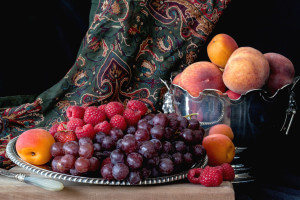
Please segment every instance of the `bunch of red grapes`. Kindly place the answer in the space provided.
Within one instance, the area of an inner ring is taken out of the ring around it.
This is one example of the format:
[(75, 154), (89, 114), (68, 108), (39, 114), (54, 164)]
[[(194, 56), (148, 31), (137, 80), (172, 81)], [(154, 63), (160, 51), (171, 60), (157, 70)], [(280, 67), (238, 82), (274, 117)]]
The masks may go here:
[(201, 144), (204, 136), (204, 130), (196, 119), (188, 119), (175, 113), (167, 114), (159, 113), (157, 114), (151, 113), (142, 117), (138, 122), (136, 126), (130, 126), (124, 131), (118, 128), (112, 128), (108, 134), (101, 132), (97, 132), (94, 138), (85, 137), (81, 138), (77, 141), (70, 141), (65, 143), (55, 142), (51, 149), (51, 153), (54, 158), (51, 163), (53, 171), (74, 175), (93, 177), (101, 177), (107, 180), (125, 180), (132, 184), (137, 184), (144, 179), (174, 174), (189, 169), (195, 164), (203, 160), (206, 155), (206, 151)]

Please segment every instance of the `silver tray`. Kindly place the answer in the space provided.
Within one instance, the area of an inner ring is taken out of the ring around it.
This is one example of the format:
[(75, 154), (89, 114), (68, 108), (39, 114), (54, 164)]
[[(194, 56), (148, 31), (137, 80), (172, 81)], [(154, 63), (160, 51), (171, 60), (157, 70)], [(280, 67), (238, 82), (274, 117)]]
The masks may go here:
[[(6, 148), (6, 152), (9, 159), (17, 165), (31, 172), (44, 176), (51, 178), (56, 179), (73, 182), (82, 183), (94, 184), (103, 185), (112, 185), (125, 186), (132, 185), (128, 181), (124, 181), (106, 180), (102, 178), (96, 178), (88, 177), (76, 176), (60, 173), (45, 169), (41, 168), (41, 167), (30, 164), (21, 159), (17, 153), (15, 147), (18, 136), (11, 140), (8, 144)], [(183, 172), (172, 175), (159, 177), (155, 178), (149, 178), (141, 181), (134, 185), (155, 185), (160, 184), (169, 183), (185, 179), (187, 176), (188, 171), (183, 171)], [(207, 156), (205, 158), (192, 166), (191, 168), (200, 167), (202, 168), (206, 166), (208, 161)]]

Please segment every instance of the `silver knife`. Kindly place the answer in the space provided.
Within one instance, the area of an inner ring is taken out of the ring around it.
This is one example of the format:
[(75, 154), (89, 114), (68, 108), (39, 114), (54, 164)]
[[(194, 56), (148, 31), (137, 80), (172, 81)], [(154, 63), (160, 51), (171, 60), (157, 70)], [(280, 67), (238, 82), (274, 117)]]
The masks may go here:
[(0, 167), (0, 175), (7, 176), (5, 177), (13, 178), (21, 182), (23, 182), (42, 188), (51, 191), (61, 191), (64, 187), (64, 186), (61, 182), (54, 180), (46, 178), (34, 177), (26, 175), (27, 174), (9, 172), (8, 170), (2, 169)]

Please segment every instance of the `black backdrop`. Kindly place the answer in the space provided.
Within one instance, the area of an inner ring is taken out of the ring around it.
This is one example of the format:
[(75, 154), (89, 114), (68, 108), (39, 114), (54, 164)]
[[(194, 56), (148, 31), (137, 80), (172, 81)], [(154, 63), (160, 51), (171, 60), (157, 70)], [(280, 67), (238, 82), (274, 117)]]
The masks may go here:
[[(1, 45), (2, 58), (0, 76), (0, 97), (11, 95), (28, 94), (38, 94), (49, 88), (60, 80), (74, 63), (82, 39), (88, 27), (91, 1), (83, 0), (18, 1), (7, 1), (3, 6), (7, 11), (1, 21), (2, 40)], [(211, 37), (218, 33), (226, 33), (234, 37), (239, 46), (251, 46), (263, 52), (275, 52), (283, 54), (293, 62), (296, 70), (296, 76), (300, 76), (300, 58), (299, 54), (300, 40), (300, 0), (260, 0), (244, 1), (233, 0), (224, 13), (211, 35)], [(289, 136), (279, 136), (275, 132), (273, 138), (266, 138), (265, 144), (255, 153), (259, 161), (258, 180), (253, 184), (235, 185), (236, 199), (300, 199), (299, 146), (300, 138), (299, 129), (300, 112), (299, 108)], [(297, 106), (300, 107), (299, 83), (296, 92)], [(201, 51), (200, 59), (208, 60), (205, 49)]]

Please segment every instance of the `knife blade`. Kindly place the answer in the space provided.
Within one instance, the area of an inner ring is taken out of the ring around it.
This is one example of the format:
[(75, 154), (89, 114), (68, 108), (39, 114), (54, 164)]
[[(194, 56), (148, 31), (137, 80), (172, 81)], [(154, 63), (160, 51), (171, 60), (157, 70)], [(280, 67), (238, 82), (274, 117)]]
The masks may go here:
[(54, 180), (46, 178), (35, 177), (26, 175), (27, 174), (19, 173), (14, 173), (7, 170), (3, 169), (0, 168), (0, 175), (7, 176), (5, 177), (13, 178), (21, 182), (23, 182), (42, 188), (51, 191), (61, 191), (64, 187), (64, 186), (61, 182)]

